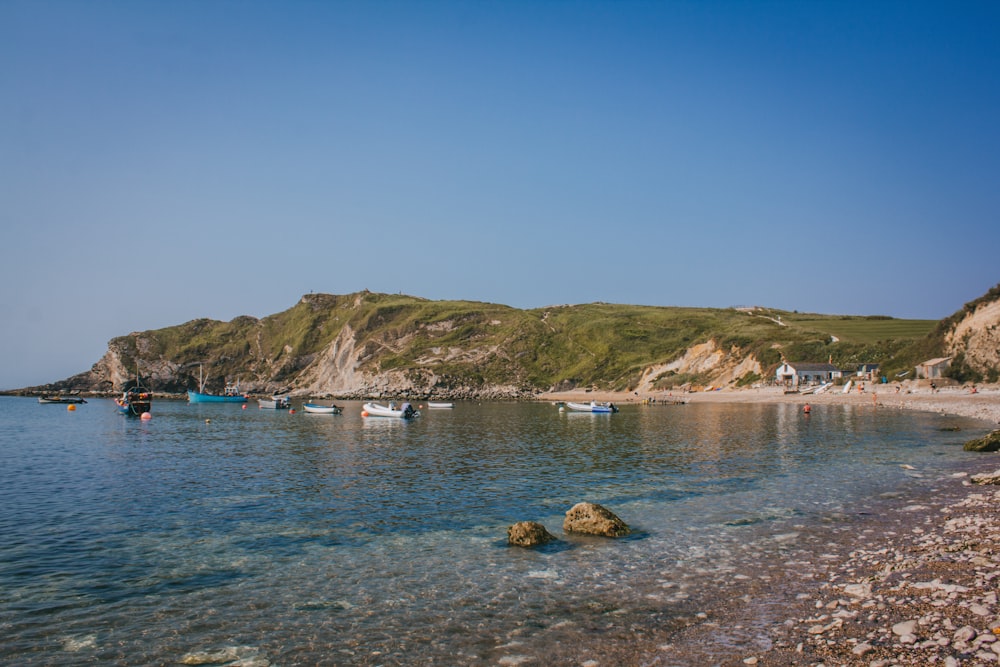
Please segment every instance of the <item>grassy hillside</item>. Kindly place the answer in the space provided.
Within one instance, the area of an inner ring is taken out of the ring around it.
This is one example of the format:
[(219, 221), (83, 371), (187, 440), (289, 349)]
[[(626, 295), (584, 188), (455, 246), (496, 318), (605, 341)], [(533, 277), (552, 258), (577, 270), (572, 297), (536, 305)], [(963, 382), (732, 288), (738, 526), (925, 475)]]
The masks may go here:
[[(937, 322), (873, 317), (828, 316), (762, 309), (746, 312), (730, 309), (659, 307), (599, 303), (521, 310), (498, 304), (462, 301), (432, 301), (410, 296), (363, 292), (349, 295), (310, 294), (286, 311), (260, 319), (241, 317), (229, 322), (200, 319), (176, 326), (114, 339), (111, 343), (127, 367), (160, 368), (159, 390), (176, 391), (197, 387), (199, 367), (207, 374), (207, 389), (219, 390), (226, 381), (241, 380), (244, 385), (262, 388), (294, 387), (301, 374), (337, 341), (350, 341), (358, 371), (373, 375), (397, 370), (416, 383), (435, 383), (435, 392), (444, 393), (457, 388), (505, 386), (531, 391), (580, 386), (619, 390), (633, 389), (648, 366), (669, 363), (683, 356), (692, 347), (712, 340), (717, 348), (740, 359), (751, 355), (762, 364), (765, 378), (784, 358), (794, 361), (828, 361), (847, 369), (861, 363), (880, 363), (887, 369), (910, 367), (932, 343), (927, 342)], [(663, 377), (660, 386), (690, 382), (711, 383), (711, 372)]]

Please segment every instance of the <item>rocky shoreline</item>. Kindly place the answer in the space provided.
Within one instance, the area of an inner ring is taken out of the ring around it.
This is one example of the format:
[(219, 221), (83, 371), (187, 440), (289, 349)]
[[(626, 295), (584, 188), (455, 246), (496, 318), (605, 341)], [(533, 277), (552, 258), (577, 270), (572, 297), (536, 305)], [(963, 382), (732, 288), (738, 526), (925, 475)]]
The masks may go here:
[[(914, 487), (912, 497), (902, 498), (885, 513), (857, 519), (848, 527), (825, 534), (822, 554), (799, 548), (788, 559), (750, 577), (742, 587), (722, 593), (718, 599), (708, 601), (698, 620), (671, 635), (652, 652), (630, 657), (626, 664), (784, 667), (813, 666), (878, 667), (940, 665), (950, 667), (1000, 664), (1000, 514), (1000, 485), (1000, 458), (994, 453), (970, 453), (967, 470)], [(872, 393), (788, 394), (772, 388), (710, 392), (682, 395), (686, 402), (776, 402), (806, 405), (853, 404), (866, 408), (931, 411), (982, 419), (985, 431), (1000, 421), (1000, 390), (996, 386), (934, 390), (910, 387)], [(547, 400), (606, 400), (623, 404), (639, 401), (674, 403), (678, 397), (572, 392), (546, 395)]]
[[(805, 548), (789, 550), (787, 561), (755, 574), (745, 586), (707, 604), (701, 620), (675, 633), (654, 652), (632, 662), (647, 665), (795, 667), (806, 665), (860, 667), (993, 665), (1000, 662), (1000, 607), (997, 600), (1000, 583), (1000, 521), (994, 509), (1000, 500), (1000, 471), (995, 471), (990, 486), (971, 483), (976, 477), (961, 473), (934, 483), (934, 497), (918, 500), (904, 499), (887, 514), (831, 534), (821, 553), (808, 554)], [(986, 455), (975, 465), (1000, 464), (997, 455)]]

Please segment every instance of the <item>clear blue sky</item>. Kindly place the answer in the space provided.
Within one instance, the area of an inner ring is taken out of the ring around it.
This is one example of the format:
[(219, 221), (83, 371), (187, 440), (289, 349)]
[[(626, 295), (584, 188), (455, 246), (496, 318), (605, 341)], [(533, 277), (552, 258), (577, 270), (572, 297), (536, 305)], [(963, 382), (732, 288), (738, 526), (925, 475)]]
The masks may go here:
[(525, 308), (591, 301), (713, 307), (750, 304), (813, 312), (941, 319), (1000, 282), (1000, 2), (665, 1), (324, 2), (0, 0), (0, 389), (56, 381), (91, 368), (114, 336), (207, 318), (261, 317), (288, 309), (306, 292), (398, 291), (426, 298), (489, 301)]

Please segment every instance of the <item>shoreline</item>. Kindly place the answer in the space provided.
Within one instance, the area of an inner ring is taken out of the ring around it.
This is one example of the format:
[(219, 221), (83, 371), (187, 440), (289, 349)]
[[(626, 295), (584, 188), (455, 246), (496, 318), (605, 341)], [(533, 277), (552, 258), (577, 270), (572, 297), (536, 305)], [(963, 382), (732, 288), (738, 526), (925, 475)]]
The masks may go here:
[(944, 387), (934, 391), (929, 388), (909, 387), (904, 384), (897, 393), (895, 385), (875, 385), (877, 391), (851, 392), (845, 395), (838, 386), (822, 394), (785, 393), (780, 387), (770, 387), (694, 392), (667, 391), (651, 392), (621, 392), (577, 390), (562, 392), (546, 392), (535, 396), (538, 401), (612, 402), (620, 406), (650, 402), (657, 404), (688, 403), (771, 403), (823, 405), (851, 405), (866, 407), (934, 412), (978, 419), (995, 425), (1000, 424), (1000, 385), (979, 385), (975, 394), (962, 387)]
[[(994, 509), (1000, 504), (1000, 484), (972, 484), (973, 477), (985, 473), (1000, 477), (1000, 455), (969, 452), (969, 463), (951, 475), (931, 475), (896, 499), (888, 511), (870, 516), (862, 510), (847, 526), (830, 528), (824, 553), (812, 553), (809, 566), (797, 566), (796, 560), (775, 564), (738, 594), (711, 601), (701, 620), (672, 633), (653, 650), (634, 657), (640, 665), (796, 667), (801, 665), (863, 667), (990, 665), (1000, 663), (1000, 517)], [(781, 388), (760, 388), (691, 393), (667, 392), (637, 393), (582, 391), (544, 393), (537, 398), (548, 401), (610, 401), (619, 405), (691, 403), (773, 403), (802, 405), (850, 405), (870, 409), (914, 410), (966, 417), (982, 421), (985, 432), (1000, 424), (1000, 385), (979, 386), (975, 394), (964, 388), (946, 386), (936, 391), (904, 382), (897, 393), (895, 385), (877, 385), (877, 391), (843, 393), (839, 387), (820, 395), (785, 394)], [(921, 479), (927, 471), (913, 471), (914, 476)]]

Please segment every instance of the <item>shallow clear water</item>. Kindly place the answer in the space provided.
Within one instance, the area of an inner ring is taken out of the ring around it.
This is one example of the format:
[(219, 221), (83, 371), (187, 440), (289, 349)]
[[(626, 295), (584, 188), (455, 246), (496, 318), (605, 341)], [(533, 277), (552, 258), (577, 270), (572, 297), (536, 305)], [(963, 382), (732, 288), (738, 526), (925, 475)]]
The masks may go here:
[[(808, 417), (795, 405), (624, 406), (618, 415), (562, 414), (551, 404), (459, 403), (454, 410), (425, 410), (418, 420), (362, 419), (360, 403), (347, 402), (344, 414), (334, 416), (157, 400), (149, 423), (120, 416), (110, 401), (93, 400), (74, 411), (24, 398), (0, 398), (0, 663), (25, 665), (152, 664), (204, 661), (247, 664), (577, 664), (615, 654), (611, 644), (654, 643), (698, 612), (706, 599), (724, 597), (731, 583), (753, 579), (791, 557), (823, 548), (823, 528), (878, 509), (881, 499), (907, 486), (931, 484), (969, 462), (960, 445), (969, 435), (941, 430), (943, 425), (983, 430), (977, 422), (952, 417), (840, 406), (815, 406)], [(583, 499), (605, 505), (634, 528), (634, 536), (616, 541), (562, 534), (564, 512)], [(506, 547), (506, 528), (519, 520), (539, 521), (562, 540), (538, 551)]]

